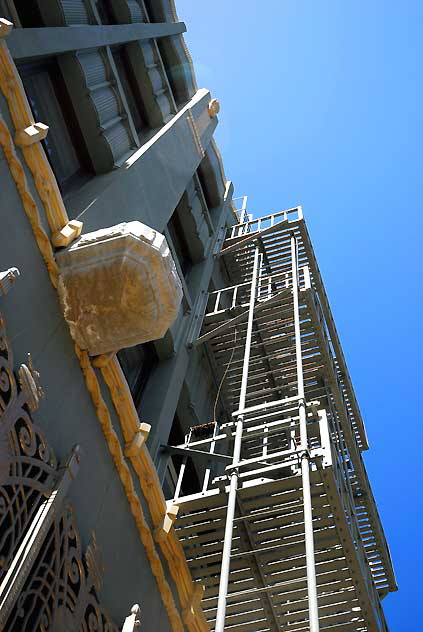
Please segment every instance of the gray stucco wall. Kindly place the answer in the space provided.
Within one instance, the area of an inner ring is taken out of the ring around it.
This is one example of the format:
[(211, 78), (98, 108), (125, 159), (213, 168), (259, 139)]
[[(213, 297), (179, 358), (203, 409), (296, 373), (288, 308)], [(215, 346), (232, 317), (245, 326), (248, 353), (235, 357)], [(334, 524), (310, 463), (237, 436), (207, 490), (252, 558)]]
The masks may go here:
[[(5, 158), (1, 152), (0, 163), (0, 177), (2, 184), (0, 252), (0, 270), (16, 265), (22, 274), (10, 295), (0, 301), (0, 309), (6, 320), (7, 332), (13, 349), (16, 369), (25, 361), (29, 351), (40, 374), (45, 397), (34, 417), (60, 461), (64, 461), (74, 444), (80, 444), (83, 452), (79, 473), (70, 490), (69, 498), (75, 510), (76, 519), (84, 551), (91, 540), (93, 530), (103, 557), (105, 570), (102, 599), (112, 618), (120, 623), (131, 604), (138, 601), (149, 605), (142, 610), (147, 630), (157, 625), (164, 630), (168, 628), (167, 617), (133, 520), (126, 497), (111, 458), (79, 365), (67, 326), (62, 316), (56, 293), (51, 284)], [(4, 102), (0, 97), (0, 108), (4, 117), (9, 118)], [(37, 198), (30, 176), (26, 170), (31, 193)], [(113, 415), (114, 429), (119, 430), (118, 419)], [(103, 396), (108, 399), (107, 388)], [(109, 410), (114, 411), (110, 401)]]
[[(84, 550), (91, 540), (93, 530), (105, 564), (101, 596), (104, 606), (114, 620), (120, 624), (132, 603), (139, 602), (142, 608), (143, 630), (170, 630), (166, 613), (119, 479), (91, 401), (55, 291), (51, 284), (3, 152), (0, 159), (0, 179), (2, 183), (0, 253), (0, 270), (15, 266), (21, 271), (21, 277), (11, 293), (0, 304), (15, 355), (15, 369), (31, 354), (46, 395), (34, 417), (59, 459), (63, 462), (74, 444), (81, 444), (83, 455), (79, 473), (71, 488), (69, 497), (73, 506)], [(80, 195), (87, 207), (82, 217), (85, 232), (136, 218), (162, 231), (202, 160), (186, 119), (183, 115), (146, 150), (142, 151), (130, 167), (125, 166), (92, 182)], [(161, 443), (166, 442), (184, 383), (188, 393), (198, 392), (192, 401), (197, 419), (207, 421), (210, 415), (213, 387), (200, 351), (189, 351), (185, 343), (198, 307), (197, 297), (207, 290), (215, 263), (213, 257), (214, 237), (205, 244), (206, 257), (191, 269), (189, 282), (193, 292), (192, 307), (180, 317), (168, 336), (170, 343), (164, 347), (164, 357), (150, 379), (141, 404), (142, 420), (152, 424), (149, 445), (163, 477), (168, 459), (160, 451)], [(231, 218), (228, 198), (224, 204), (222, 186), (220, 204), (210, 211), (218, 232)], [(201, 136), (202, 145), (207, 150), (217, 120), (210, 119)], [(200, 117), (211, 95), (204, 91), (192, 113), (195, 119)], [(119, 422), (114, 413), (107, 389), (103, 384), (103, 395), (109, 405), (114, 427), (120, 436)], [(29, 171), (25, 165), (28, 183), (43, 218), (44, 213)], [(14, 135), (14, 131), (4, 99), (0, 96), (0, 110)], [(142, 494), (134, 474), (133, 478), (141, 500)], [(210, 186), (216, 191), (217, 183), (210, 178)], [(19, 159), (25, 164), (22, 154), (18, 149)], [(75, 207), (69, 203), (70, 216)], [(149, 511), (142, 499), (146, 516)]]

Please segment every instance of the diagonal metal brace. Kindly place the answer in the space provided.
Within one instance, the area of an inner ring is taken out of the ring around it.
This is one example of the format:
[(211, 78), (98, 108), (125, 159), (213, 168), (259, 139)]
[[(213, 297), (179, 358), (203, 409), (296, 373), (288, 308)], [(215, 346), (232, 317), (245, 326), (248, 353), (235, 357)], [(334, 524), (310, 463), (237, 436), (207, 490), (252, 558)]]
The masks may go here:
[(211, 460), (231, 462), (232, 461), (232, 457), (223, 454), (206, 452), (200, 450), (196, 450), (190, 449), (186, 447), (175, 446), (171, 446), (166, 444), (162, 444), (162, 450), (170, 454), (177, 454), (185, 456), (189, 456), (194, 459), (202, 460), (204, 462), (209, 463)]
[[(193, 343), (193, 347), (197, 346), (210, 339), (220, 334), (224, 331), (233, 326), (247, 319), (249, 310), (247, 308), (245, 311), (231, 319), (223, 323), (214, 329), (207, 332), (198, 338)], [(254, 312), (256, 313), (266, 308), (270, 305), (274, 303), (282, 297), (289, 295), (291, 292), (291, 288), (285, 288), (269, 299), (258, 303), (254, 307)]]

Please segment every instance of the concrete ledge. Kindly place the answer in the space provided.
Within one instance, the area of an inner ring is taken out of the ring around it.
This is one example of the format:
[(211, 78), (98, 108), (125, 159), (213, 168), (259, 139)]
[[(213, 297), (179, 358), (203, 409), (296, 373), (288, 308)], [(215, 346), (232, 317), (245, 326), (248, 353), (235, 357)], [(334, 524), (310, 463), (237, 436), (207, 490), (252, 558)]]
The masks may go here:
[(19, 60), (58, 54), (71, 51), (117, 45), (139, 40), (165, 37), (186, 32), (186, 25), (182, 22), (176, 23), (147, 23), (120, 25), (102, 25), (14, 29), (8, 38), (8, 46), (14, 59)]

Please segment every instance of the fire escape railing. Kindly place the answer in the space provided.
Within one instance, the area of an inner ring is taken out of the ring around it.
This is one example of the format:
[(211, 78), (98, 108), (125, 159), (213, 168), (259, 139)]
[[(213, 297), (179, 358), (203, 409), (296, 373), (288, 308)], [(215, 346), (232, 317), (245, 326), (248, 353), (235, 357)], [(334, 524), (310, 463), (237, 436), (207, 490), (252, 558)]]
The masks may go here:
[[(311, 473), (333, 469), (334, 483), (353, 556), (356, 560), (378, 629), (387, 630), (376, 589), (378, 580), (384, 593), (387, 587), (396, 588), (389, 557), (360, 452), (366, 442), (364, 429), (327, 302), (300, 208), (253, 219), (247, 212), (244, 204), (241, 214), (244, 221), (230, 230), (220, 253), (225, 259), (235, 284), (212, 292), (204, 303), (203, 326), (191, 342), (192, 346), (207, 345), (214, 358), (213, 362), (223, 385), (223, 397), (231, 421), (222, 423), (219, 418), (190, 430), (183, 444), (165, 447), (169, 453), (179, 454), (182, 458), (172, 502), (179, 504), (189, 500), (182, 492), (188, 458), (201, 464), (203, 475), (200, 494), (206, 496), (216, 488), (228, 494), (215, 625), (215, 632), (224, 631), (228, 598), (233, 599), (233, 593), (228, 593), (232, 543), (234, 524), (243, 519), (238, 490), (250, 481), (270, 480), (276, 476), (301, 476), (307, 576), (308, 614), (310, 632), (319, 632), (319, 620), (315, 564)], [(378, 540), (378, 564), (384, 564), (385, 575), (379, 580), (369, 572), (374, 556), (373, 538), (369, 557), (357, 515), (356, 494), (369, 494), (370, 502), (363, 511), (367, 511)], [(280, 621), (272, 604), (266, 599), (263, 606), (278, 630)], [(254, 572), (266, 593), (268, 589), (260, 565)]]

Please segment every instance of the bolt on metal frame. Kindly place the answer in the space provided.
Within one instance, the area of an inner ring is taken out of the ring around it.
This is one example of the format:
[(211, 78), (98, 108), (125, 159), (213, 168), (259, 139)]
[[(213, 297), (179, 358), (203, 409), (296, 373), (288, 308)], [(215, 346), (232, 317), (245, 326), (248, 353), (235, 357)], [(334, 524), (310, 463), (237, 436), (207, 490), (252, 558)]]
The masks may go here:
[[(349, 632), (388, 631), (379, 599), (397, 588), (389, 553), (360, 452), (368, 447), (365, 431), (300, 207), (256, 219), (247, 213), (244, 198), (238, 226), (231, 227), (220, 252), (233, 284), (210, 294), (201, 326), (191, 344), (205, 348), (217, 379), (221, 378), (223, 409), (207, 435), (198, 435), (194, 427), (181, 446), (166, 446), (167, 451), (183, 456), (173, 500), (180, 507), (176, 526), (194, 578), (205, 585), (204, 609), (215, 631), (239, 632), (276, 630)], [(183, 494), (187, 459), (192, 459), (204, 477), (200, 493)]]

